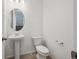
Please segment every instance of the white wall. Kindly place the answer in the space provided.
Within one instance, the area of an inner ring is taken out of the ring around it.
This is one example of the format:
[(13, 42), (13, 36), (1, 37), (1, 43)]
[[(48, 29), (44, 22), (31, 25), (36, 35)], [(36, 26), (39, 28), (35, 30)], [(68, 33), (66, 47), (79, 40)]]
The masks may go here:
[[(43, 0), (43, 34), (45, 39), (47, 43), (47, 45), (50, 51), (52, 58), (57, 59), (71, 59), (71, 51), (74, 50), (74, 20), (75, 20), (77, 19), (73, 19), (73, 0)], [(64, 42), (64, 47), (57, 43), (56, 40), (58, 40), (60, 42)]]
[(77, 0), (73, 0), (74, 4), (73, 2), (73, 19), (74, 21), (73, 20), (74, 24), (74, 47), (76, 52), (77, 50)]
[(44, 5), (42, 3), (44, 2), (41, 0), (32, 0), (32, 4), (31, 9), (32, 9), (30, 17), (31, 21), (30, 25), (31, 23), (31, 34), (32, 36), (37, 35), (42, 35), (42, 21), (43, 13), (42, 15), (43, 11), (42, 5)]
[[(20, 33), (23, 33), (25, 37), (23, 38), (25, 39), (21, 40), (21, 54), (26, 54), (32, 51), (34, 51), (32, 42), (31, 37), (31, 35), (34, 35), (34, 33), (37, 33), (39, 36), (42, 32), (41, 28), (40, 30), (41, 25), (40, 24), (42, 19), (40, 18), (42, 18), (41, 7), (41, 1), (43, 0), (32, 0), (34, 1), (29, 0), (25, 0), (25, 4), (20, 4), (22, 3), (18, 4), (20, 3), (11, 2), (10, 0), (3, 0), (5, 1), (4, 4), (5, 4), (4, 9), (5, 13), (4, 11), (4, 18), (3, 33), (3, 37), (6, 37), (13, 33), (13, 31), (11, 27), (10, 28), (10, 24), (11, 20), (9, 19), (10, 15), (8, 14), (10, 14), (10, 10), (12, 10), (14, 8), (19, 8), (24, 14), (25, 18), (24, 22), (25, 21), (24, 27), (23, 28)], [(14, 42), (10, 40), (7, 40), (7, 47), (6, 45), (7, 49), (7, 56), (9, 57), (13, 56), (14, 52), (13, 54), (14, 50), (13, 52), (14, 47), (13, 43), (14, 45)]]

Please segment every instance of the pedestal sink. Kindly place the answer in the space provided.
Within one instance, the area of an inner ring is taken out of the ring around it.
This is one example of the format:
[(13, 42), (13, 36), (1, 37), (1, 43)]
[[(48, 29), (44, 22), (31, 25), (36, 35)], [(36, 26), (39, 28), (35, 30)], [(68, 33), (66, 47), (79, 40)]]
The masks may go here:
[(8, 38), (8, 39), (13, 40), (14, 40), (14, 45), (15, 43), (14, 47), (15, 45), (14, 49), (15, 59), (20, 59), (20, 40), (24, 38), (24, 35), (20, 34), (19, 35), (11, 34), (13, 35), (9, 35)]
[(12, 34), (11, 36), (10, 34), (8, 38), (11, 40), (19, 40), (24, 38), (24, 35), (20, 34), (18, 35)]

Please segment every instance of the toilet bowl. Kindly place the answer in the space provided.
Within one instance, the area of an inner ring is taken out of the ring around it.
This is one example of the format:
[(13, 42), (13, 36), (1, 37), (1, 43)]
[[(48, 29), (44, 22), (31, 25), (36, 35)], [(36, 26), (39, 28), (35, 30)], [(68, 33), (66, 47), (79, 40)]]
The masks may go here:
[(49, 51), (48, 48), (44, 47), (46, 46), (40, 45), (35, 47), (37, 48), (36, 49), (38, 53), (44, 56), (48, 56), (49, 55)]
[(47, 59), (45, 58), (49, 55), (49, 51), (48, 48), (43, 45), (43, 40), (41, 36), (35, 37), (37, 36), (34, 37), (33, 35), (32, 40), (34, 44), (34, 46), (37, 52), (37, 56), (36, 54), (37, 59)]
[(46, 59), (46, 55), (47, 57), (49, 55), (49, 51), (48, 48), (42, 45), (38, 45), (40, 46), (36, 46), (36, 49), (38, 54), (36, 55), (37, 59)]

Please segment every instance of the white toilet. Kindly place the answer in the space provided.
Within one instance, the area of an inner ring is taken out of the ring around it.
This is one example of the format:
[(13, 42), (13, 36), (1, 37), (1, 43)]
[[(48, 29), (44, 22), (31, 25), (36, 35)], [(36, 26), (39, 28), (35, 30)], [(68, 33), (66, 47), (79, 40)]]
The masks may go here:
[(49, 55), (49, 51), (48, 48), (43, 45), (42, 46), (43, 41), (42, 37), (32, 37), (33, 42), (35, 46), (36, 52), (37, 50), (37, 56), (36, 54), (37, 59), (46, 59), (46, 55), (47, 57)]

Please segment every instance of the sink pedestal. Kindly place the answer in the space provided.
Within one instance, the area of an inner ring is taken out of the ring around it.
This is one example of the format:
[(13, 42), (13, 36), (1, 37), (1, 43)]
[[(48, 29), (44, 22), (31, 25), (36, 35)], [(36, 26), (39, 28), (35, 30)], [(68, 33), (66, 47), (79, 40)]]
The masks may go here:
[(11, 35), (7, 38), (9, 39), (13, 41), (14, 41), (14, 53), (15, 59), (20, 59), (20, 42), (24, 37), (25, 36), (21, 34), (19, 35), (13, 35), (15, 34)]
[(14, 43), (14, 51), (15, 59), (20, 59), (20, 40), (15, 40)]

